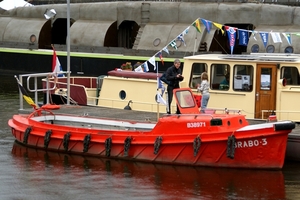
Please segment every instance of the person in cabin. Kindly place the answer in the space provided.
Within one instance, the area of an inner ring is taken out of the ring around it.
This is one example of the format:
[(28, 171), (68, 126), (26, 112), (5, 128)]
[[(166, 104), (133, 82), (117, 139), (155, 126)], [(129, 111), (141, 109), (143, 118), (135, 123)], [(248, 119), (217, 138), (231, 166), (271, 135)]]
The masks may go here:
[[(180, 64), (181, 64), (179, 59), (175, 59), (174, 61), (174, 65), (173, 65), (167, 69), (166, 74), (166, 78), (169, 83), (167, 87), (168, 97), (168, 106), (167, 113), (170, 114), (171, 114), (171, 105), (173, 97), (173, 89), (180, 88), (179, 83), (179, 82), (183, 81), (184, 77), (182, 76), (182, 72), (180, 68)], [(176, 114), (180, 114), (180, 112), (178, 107), (177, 105), (177, 109)]]
[(201, 101), (201, 113), (205, 113), (205, 108), (206, 110), (207, 106), (210, 96), (209, 89), (209, 85), (208, 76), (206, 72), (203, 72), (201, 75), (201, 84), (199, 84), (197, 85), (197, 89), (200, 93), (201, 91), (202, 96)]
[(225, 78), (220, 82), (219, 89), (222, 90), (227, 90), (229, 87), (229, 81), (230, 75), (231, 74), (227, 73), (225, 74)]

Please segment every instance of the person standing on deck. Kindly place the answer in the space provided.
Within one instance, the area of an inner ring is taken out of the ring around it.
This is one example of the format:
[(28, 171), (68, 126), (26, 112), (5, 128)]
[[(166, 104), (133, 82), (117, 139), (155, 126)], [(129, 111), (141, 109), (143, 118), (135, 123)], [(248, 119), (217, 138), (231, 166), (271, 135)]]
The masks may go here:
[(209, 85), (208, 76), (206, 72), (203, 72), (201, 75), (201, 84), (198, 84), (198, 88), (197, 89), (200, 93), (201, 91), (202, 96), (201, 103), (201, 113), (205, 113), (205, 110), (207, 106), (210, 96), (209, 91)]
[[(166, 78), (169, 83), (167, 88), (168, 96), (168, 109), (167, 113), (170, 114), (171, 114), (171, 105), (173, 97), (173, 89), (180, 88), (179, 83), (179, 82), (183, 80), (185, 78), (182, 76), (182, 72), (180, 68), (180, 64), (181, 64), (179, 59), (175, 59), (174, 61), (174, 65), (173, 65), (167, 69), (166, 74)], [(177, 109), (176, 114), (180, 114), (180, 112), (177, 105)]]

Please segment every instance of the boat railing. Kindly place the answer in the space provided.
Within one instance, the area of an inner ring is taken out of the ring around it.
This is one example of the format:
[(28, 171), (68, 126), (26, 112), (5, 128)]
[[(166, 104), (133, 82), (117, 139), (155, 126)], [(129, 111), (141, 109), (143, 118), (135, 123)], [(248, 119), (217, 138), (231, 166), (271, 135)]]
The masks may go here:
[[(102, 85), (102, 81), (104, 76), (94, 77), (79, 77), (75, 76), (77, 77), (70, 77), (70, 87), (73, 88), (82, 88), (85, 92), (85, 93), (87, 100), (86, 104), (92, 106), (93, 106), (97, 105), (99, 97), (99, 95)], [(49, 80), (50, 85), (56, 83), (57, 89), (67, 88), (67, 78), (65, 77), (63, 78), (59, 78), (55, 81), (53, 78)], [(43, 80), (44, 82), (47, 80)]]
[[(55, 76), (55, 73), (51, 72), (46, 72), (48, 73), (44, 73), (24, 74), (20, 74), (19, 76), (19, 80), (23, 87), (24, 87), (23, 81), (26, 77), (26, 81), (27, 91), (34, 93), (34, 101), (37, 106), (38, 104), (38, 92), (46, 92), (47, 94), (46, 102), (48, 105), (49, 101), (49, 97), (50, 91), (55, 89), (56, 87), (56, 83), (54, 83), (53, 87), (50, 88), (49, 86), (49, 82), (50, 78), (51, 76), (51, 78)], [(23, 95), (21, 91), (20, 90), (19, 100), (20, 110), (23, 110), (24, 108), (23, 103), (24, 103), (23, 99)], [(45, 88), (41, 87), (38, 81), (38, 79), (45, 79), (46, 81), (46, 86)], [(65, 71), (61, 73), (67, 74), (70, 72), (65, 72)], [(32, 78), (33, 80), (33, 88), (31, 88), (32, 84)]]
[(214, 113), (219, 114), (242, 114), (242, 110), (240, 109), (223, 108), (208, 108), (206, 109), (210, 114), (213, 110)]
[[(266, 120), (267, 119), (263, 117), (266, 116), (266, 115), (270, 117), (270, 115), (275, 115), (275, 117), (277, 113), (283, 114), (287, 114), (287, 115), (284, 119), (295, 121), (299, 121), (300, 120), (298, 116), (300, 116), (300, 111), (283, 110), (282, 110), (262, 110), (262, 115), (261, 119), (262, 119)], [(296, 118), (292, 116), (290, 116), (294, 114), (296, 114)]]

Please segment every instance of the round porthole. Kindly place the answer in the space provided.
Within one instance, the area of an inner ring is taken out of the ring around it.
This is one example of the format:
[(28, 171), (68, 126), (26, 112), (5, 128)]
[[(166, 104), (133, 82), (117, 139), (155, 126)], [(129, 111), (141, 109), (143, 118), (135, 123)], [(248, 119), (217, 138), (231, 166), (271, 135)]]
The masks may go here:
[(284, 53), (294, 53), (294, 50), (292, 46), (289, 46), (285, 48)]
[(36, 37), (33, 33), (30, 37), (30, 41), (31, 43), (35, 43), (36, 41)]
[(274, 45), (268, 45), (266, 49), (266, 52), (269, 53), (274, 53), (275, 49)]
[(119, 95), (120, 99), (124, 100), (126, 97), (126, 92), (123, 90), (122, 89), (119, 93)]
[(254, 44), (253, 46), (252, 44), (251, 51), (253, 53), (258, 53), (259, 51), (259, 45), (258, 44)]
[(161, 41), (160, 38), (156, 38), (153, 42), (153, 44), (155, 47), (159, 45)]

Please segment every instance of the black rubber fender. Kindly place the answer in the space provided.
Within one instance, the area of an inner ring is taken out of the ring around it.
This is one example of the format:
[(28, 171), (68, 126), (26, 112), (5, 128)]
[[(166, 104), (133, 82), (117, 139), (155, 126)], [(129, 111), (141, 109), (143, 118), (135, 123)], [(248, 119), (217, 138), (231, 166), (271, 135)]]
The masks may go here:
[(293, 122), (289, 122), (291, 123), (282, 123), (274, 124), (274, 127), (275, 131), (286, 130), (291, 130), (295, 128), (295, 123)]

